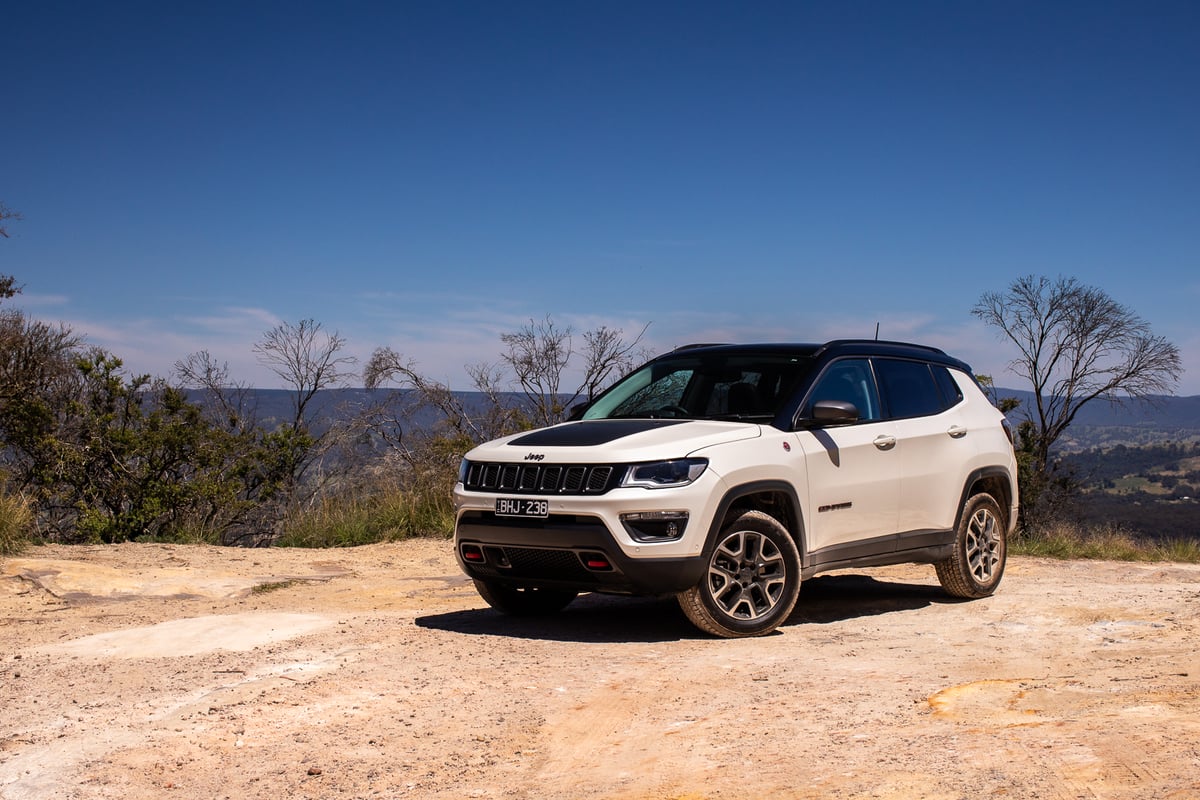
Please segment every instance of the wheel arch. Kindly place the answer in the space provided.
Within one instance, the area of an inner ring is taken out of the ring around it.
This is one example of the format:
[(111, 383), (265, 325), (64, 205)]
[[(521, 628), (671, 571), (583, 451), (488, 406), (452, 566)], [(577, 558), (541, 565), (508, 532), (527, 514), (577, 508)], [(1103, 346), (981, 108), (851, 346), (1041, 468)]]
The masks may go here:
[(1009, 517), (1014, 496), (1010, 473), (1002, 467), (985, 467), (973, 471), (965, 481), (955, 517), (954, 530), (957, 530), (962, 520), (962, 514), (968, 499), (976, 494), (983, 493), (990, 494), (999, 506), (1004, 518), (1005, 530), (1011, 529), (1012, 521)]
[(730, 489), (723, 497), (710, 523), (704, 549), (705, 556), (709, 556), (719, 533), (731, 519), (746, 510), (759, 510), (776, 518), (787, 530), (795, 542), (803, 564), (807, 564), (807, 552), (805, 546), (804, 524), (800, 501), (794, 487), (785, 480), (761, 480), (739, 485)]

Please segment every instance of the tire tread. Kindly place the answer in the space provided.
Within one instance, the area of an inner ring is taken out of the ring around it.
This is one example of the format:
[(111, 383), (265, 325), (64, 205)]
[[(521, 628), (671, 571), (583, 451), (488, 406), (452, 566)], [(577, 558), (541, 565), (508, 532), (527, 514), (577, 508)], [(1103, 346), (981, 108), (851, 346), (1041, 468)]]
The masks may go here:
[[(992, 595), (999, 584), (1005, 565), (1003, 561), (999, 567), (1001, 575), (988, 588), (980, 588), (969, 576), (969, 566), (966, 560), (964, 545), (965, 530), (981, 503), (986, 502), (991, 504), (998, 522), (1002, 527), (1001, 536), (1005, 535), (1004, 515), (999, 504), (991, 494), (981, 492), (970, 497), (964, 505), (951, 557), (934, 564), (938, 580), (944, 591), (951, 596), (966, 599), (978, 599)], [(1007, 542), (1005, 542), (1005, 561), (1007, 553)]]
[(749, 526), (760, 525), (775, 529), (782, 539), (781, 551), (787, 548), (791, 551), (785, 554), (785, 560), (791, 557), (795, 571), (795, 589), (778, 610), (774, 611), (772, 623), (767, 627), (743, 629), (729, 627), (723, 624), (705, 604), (703, 582), (706, 578), (701, 578), (701, 583), (678, 594), (677, 601), (684, 614), (693, 625), (706, 633), (723, 638), (741, 638), (764, 635), (774, 630), (789, 617), (798, 599), (800, 582), (800, 557), (794, 541), (784, 525), (768, 513), (756, 510), (747, 510), (734, 518), (722, 528), (721, 534), (737, 525)]

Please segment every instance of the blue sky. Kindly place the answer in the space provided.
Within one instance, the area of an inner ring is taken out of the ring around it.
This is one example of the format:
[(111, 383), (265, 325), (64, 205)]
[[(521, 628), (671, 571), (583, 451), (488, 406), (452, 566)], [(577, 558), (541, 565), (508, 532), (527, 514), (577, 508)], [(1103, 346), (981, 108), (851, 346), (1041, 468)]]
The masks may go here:
[(645, 343), (658, 353), (690, 341), (814, 340), (875, 334), (939, 345), (1014, 388), (1025, 388), (1004, 369), (1013, 352), (968, 312), (981, 295), (1025, 274), (1066, 275), (1108, 291), (1181, 348), (1186, 370), (1177, 392), (1200, 395), (1200, 4), (1193, 2), (544, 2), (540, 3), (64, 2), (9, 4), (0, 38), (6, 93), (0, 105), (0, 200), (23, 215), (0, 243), (0, 274), (14, 274), (26, 289), (12, 304), (43, 320), (64, 321), (137, 371), (164, 375), (184, 355), (207, 349), (244, 382), (275, 385), (251, 348), (276, 323), (312, 318), (347, 338), (347, 352), (364, 359), (378, 345), (392, 346), (433, 377), (469, 389), (464, 366), (498, 359), (500, 334), (547, 315), (581, 332), (603, 324), (634, 334), (649, 322)]

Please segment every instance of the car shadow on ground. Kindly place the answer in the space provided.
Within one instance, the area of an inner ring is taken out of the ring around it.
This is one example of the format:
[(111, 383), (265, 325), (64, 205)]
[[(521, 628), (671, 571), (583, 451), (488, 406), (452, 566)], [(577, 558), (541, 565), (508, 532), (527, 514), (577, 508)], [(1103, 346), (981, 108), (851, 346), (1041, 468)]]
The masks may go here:
[(912, 611), (934, 604), (956, 603), (961, 601), (946, 594), (940, 586), (884, 580), (861, 574), (835, 574), (818, 576), (803, 582), (798, 603), (785, 625), (814, 624), (827, 624), (848, 619), (871, 616), (901, 611)]
[[(487, 607), (418, 617), (415, 622), (418, 627), (466, 634), (587, 643), (642, 642), (647, 643), (710, 638), (690, 624), (673, 598), (631, 598), (587, 593), (561, 612), (552, 616), (530, 617), (509, 616)], [(919, 609), (935, 604), (961, 602), (948, 596), (937, 586), (880, 580), (866, 575), (821, 575), (804, 582), (799, 601), (784, 627), (827, 624), (844, 620)]]
[(697, 632), (684, 617), (673, 598), (631, 598), (587, 593), (579, 597), (560, 613), (547, 616), (509, 616), (488, 607), (419, 617), (414, 621), (418, 627), (468, 634), (585, 643), (660, 642), (694, 638)]

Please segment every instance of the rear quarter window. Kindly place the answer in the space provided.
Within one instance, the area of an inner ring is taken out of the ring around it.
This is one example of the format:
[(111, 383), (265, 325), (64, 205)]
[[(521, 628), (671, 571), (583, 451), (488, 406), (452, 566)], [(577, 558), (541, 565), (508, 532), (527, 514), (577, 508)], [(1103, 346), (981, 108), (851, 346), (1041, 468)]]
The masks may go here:
[(937, 365), (932, 365), (931, 370), (942, 396), (943, 409), (947, 409), (961, 402), (964, 398), (962, 390), (951, 374), (948, 368)]

